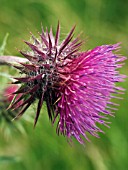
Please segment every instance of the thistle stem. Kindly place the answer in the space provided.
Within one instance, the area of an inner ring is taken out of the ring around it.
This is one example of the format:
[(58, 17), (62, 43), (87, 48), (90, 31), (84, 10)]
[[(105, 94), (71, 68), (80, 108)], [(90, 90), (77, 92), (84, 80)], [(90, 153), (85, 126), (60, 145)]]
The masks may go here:
[(14, 56), (0, 56), (0, 65), (8, 65), (16, 63), (21, 63), (19, 62), (24, 63), (28, 62), (28, 59), (20, 57)]

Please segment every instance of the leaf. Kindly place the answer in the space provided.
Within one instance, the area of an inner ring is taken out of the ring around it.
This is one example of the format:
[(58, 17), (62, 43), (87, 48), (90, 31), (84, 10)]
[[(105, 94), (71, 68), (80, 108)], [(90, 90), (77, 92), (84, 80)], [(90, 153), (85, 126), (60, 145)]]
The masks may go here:
[(0, 47), (0, 55), (3, 55), (4, 53), (7, 42), (7, 41), (9, 34), (10, 33), (6, 33), (6, 34), (3, 41), (2, 45)]

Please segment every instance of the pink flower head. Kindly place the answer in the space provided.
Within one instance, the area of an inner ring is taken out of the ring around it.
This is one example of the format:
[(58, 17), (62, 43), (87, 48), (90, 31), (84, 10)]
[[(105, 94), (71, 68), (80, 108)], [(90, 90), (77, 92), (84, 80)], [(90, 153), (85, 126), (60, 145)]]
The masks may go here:
[(122, 67), (121, 62), (125, 60), (125, 58), (115, 53), (118, 48), (119, 48), (119, 44), (111, 45), (106, 45), (100, 46), (88, 51), (84, 52), (80, 52), (80, 48), (82, 43), (79, 36), (73, 40), (74, 26), (67, 36), (62, 42), (59, 41), (60, 31), (60, 26), (58, 23), (56, 34), (54, 38), (53, 33), (51, 28), (49, 33), (47, 29), (45, 33), (43, 29), (40, 35), (40, 39), (36, 39), (32, 34), (33, 41), (32, 43), (24, 41), (29, 46), (31, 50), (26, 52), (20, 51), (21, 54), (25, 56), (28, 60), (28, 64), (21, 63), (20, 62), (21, 66), (14, 66), (26, 75), (20, 78), (14, 78), (17, 80), (14, 84), (21, 84), (21, 87), (14, 94), (21, 94), (21, 97), (12, 104), (12, 108), (17, 108), (16, 104), (17, 105), (24, 98), (24, 102), (18, 106), (21, 110), (17, 116), (18, 117), (22, 115), (33, 102), (37, 99), (38, 103), (34, 126), (36, 125), (41, 109), (44, 100), (46, 103), (49, 117), (53, 124), (58, 118), (57, 133), (61, 133), (69, 139), (74, 137), (81, 143), (83, 143), (81, 136), (84, 136), (87, 140), (87, 132), (94, 136), (98, 137), (98, 132), (103, 132), (98, 126), (98, 124), (108, 125), (106, 120), (107, 115), (112, 115), (112, 106), (117, 105), (110, 101), (114, 96), (111, 94), (120, 93), (124, 89), (115, 85), (116, 82), (120, 82), (124, 80), (125, 76), (119, 74), (118, 68)]
[(0, 120), (2, 120), (2, 119), (8, 123), (12, 125), (12, 119), (16, 117), (16, 115), (19, 110), (17, 109), (16, 108), (17, 107), (23, 103), (23, 100), (21, 100), (16, 104), (18, 105), (15, 105), (15, 111), (13, 111), (6, 108), (9, 108), (9, 106), (13, 101), (14, 99), (17, 100), (21, 97), (21, 94), (16, 95), (14, 94), (19, 88), (19, 86), (14, 84), (15, 85), (10, 85), (6, 87), (3, 91), (3, 92), (1, 96), (0, 103)]
[(11, 102), (13, 99), (15, 95), (13, 93), (17, 91), (19, 87), (17, 86), (19, 85), (10, 85), (12, 86), (8, 86), (6, 89), (5, 87), (4, 94), (5, 97), (7, 102)]
[[(14, 84), (12, 85), (11, 85), (5, 88), (4, 90), (4, 94), (3, 94), (5, 99), (4, 100), (5, 102), (10, 103), (11, 103), (15, 96), (17, 101), (21, 96), (21, 94), (18, 94), (17, 97), (14, 93), (19, 89), (19, 86)], [(20, 100), (21, 101), (17, 104), (19, 105), (24, 101)]]
[(120, 74), (116, 69), (122, 66), (122, 64), (117, 63), (122, 61), (126, 58), (117, 55), (112, 52), (118, 48), (119, 48), (119, 44), (114, 45), (105, 45), (97, 47), (92, 50), (85, 52), (81, 53), (80, 55), (65, 66), (59, 69), (61, 80), (64, 84), (59, 87), (59, 95), (57, 95), (61, 97), (58, 103), (58, 113), (60, 114), (60, 118), (59, 123), (57, 129), (59, 134), (59, 130), (63, 134), (69, 137), (74, 136), (81, 144), (84, 141), (81, 139), (81, 135), (88, 139), (85, 132), (89, 132), (93, 136), (99, 137), (97, 133), (103, 131), (99, 128), (98, 128), (97, 124), (103, 124), (107, 126), (106, 116), (112, 114), (110, 105), (116, 105), (109, 100), (113, 98), (112, 93), (122, 93), (118, 91), (124, 90), (123, 88), (114, 86), (116, 82), (121, 82), (126, 77)]

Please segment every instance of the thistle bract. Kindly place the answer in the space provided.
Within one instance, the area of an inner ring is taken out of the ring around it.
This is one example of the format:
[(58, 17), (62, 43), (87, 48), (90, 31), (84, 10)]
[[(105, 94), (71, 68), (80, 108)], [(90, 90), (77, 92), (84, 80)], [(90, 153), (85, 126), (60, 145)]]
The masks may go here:
[[(124, 75), (120, 75), (117, 69), (123, 66), (119, 63), (126, 59), (125, 58), (113, 52), (119, 49), (119, 44), (111, 45), (104, 45), (100, 46), (88, 51), (84, 52), (80, 52), (80, 48), (83, 42), (79, 36), (73, 39), (73, 34), (75, 27), (73, 27), (65, 39), (61, 43), (59, 39), (60, 35), (60, 26), (58, 23), (56, 34), (57, 35), (53, 36), (52, 27), (48, 33), (47, 28), (45, 32), (42, 28), (42, 32), (39, 39), (35, 38), (32, 34), (33, 42), (24, 42), (30, 47), (30, 51), (20, 51), (21, 54), (28, 59), (28, 63), (20, 63), (20, 66), (15, 66), (24, 76), (20, 78), (15, 78), (16, 80), (15, 84), (21, 84), (21, 86), (14, 94), (21, 94), (20, 98), (15, 100), (11, 107), (14, 108), (21, 108), (21, 110), (17, 116), (18, 117), (22, 115), (33, 102), (37, 99), (38, 103), (35, 119), (34, 125), (36, 125), (41, 109), (42, 105), (44, 101), (46, 102), (48, 114), (50, 119), (53, 124), (58, 118), (57, 132), (62, 134), (70, 139), (74, 137), (81, 143), (83, 143), (82, 136), (83, 136), (88, 140), (86, 131), (93, 135), (98, 137), (98, 133), (103, 131), (96, 125), (103, 124), (107, 126), (106, 116), (113, 114), (111, 110), (113, 110), (112, 106), (117, 105), (109, 101), (113, 98), (112, 93), (120, 93), (124, 89), (120, 87), (116, 87), (115, 83), (123, 81), (125, 77)], [(25, 100), (20, 105), (16, 105), (22, 100)]]

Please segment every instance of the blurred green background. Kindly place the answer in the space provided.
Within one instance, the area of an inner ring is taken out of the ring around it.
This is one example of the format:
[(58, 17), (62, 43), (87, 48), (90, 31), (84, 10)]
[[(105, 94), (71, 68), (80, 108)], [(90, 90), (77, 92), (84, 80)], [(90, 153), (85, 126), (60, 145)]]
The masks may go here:
[[(100, 140), (90, 136), (91, 141), (90, 143), (86, 142), (86, 146), (84, 147), (74, 140), (73, 146), (70, 146), (67, 142), (65, 137), (61, 136), (58, 137), (55, 132), (55, 125), (52, 127), (44, 107), (38, 122), (36, 129), (33, 129), (33, 125), (28, 121), (24, 121), (22, 117), (19, 122), (23, 121), (23, 124), (26, 134), (22, 134), (14, 131), (13, 130), (9, 138), (6, 138), (4, 134), (0, 130), (0, 170), (69, 170), (128, 170), (128, 128), (127, 124), (128, 118), (127, 110), (128, 106), (127, 102), (128, 100), (128, 94), (127, 90), (124, 96), (124, 100), (117, 101), (120, 105), (115, 118), (110, 117), (110, 121), (112, 122), (110, 130), (104, 127), (105, 135), (100, 135)], [(6, 33), (10, 33), (5, 51), (5, 55), (19, 55), (16, 48), (20, 49), (27, 48), (22, 41), (23, 39), (28, 40), (30, 36), (29, 32), (31, 31), (36, 34), (41, 31), (41, 23), (44, 27), (48, 26), (49, 29), (52, 24), (54, 32), (58, 21), (59, 20), (61, 24), (62, 39), (64, 37), (74, 24), (76, 24), (76, 34), (83, 31), (82, 37), (87, 39), (87, 43), (83, 46), (83, 50), (89, 49), (99, 45), (122, 42), (122, 48), (120, 53), (128, 57), (128, 0), (51, 0), (0, 0), (0, 43), (1, 45)], [(6, 77), (0, 76), (0, 92), (3, 88), (10, 81)], [(18, 74), (14, 71), (4, 66), (0, 66), (0, 73), (4, 72), (12, 74)], [(121, 73), (128, 75), (127, 67), (128, 61), (126, 65), (121, 69)], [(34, 114), (36, 106), (33, 106), (24, 116), (27, 114)], [(128, 89), (128, 80), (124, 83), (120, 83), (121, 86)]]

